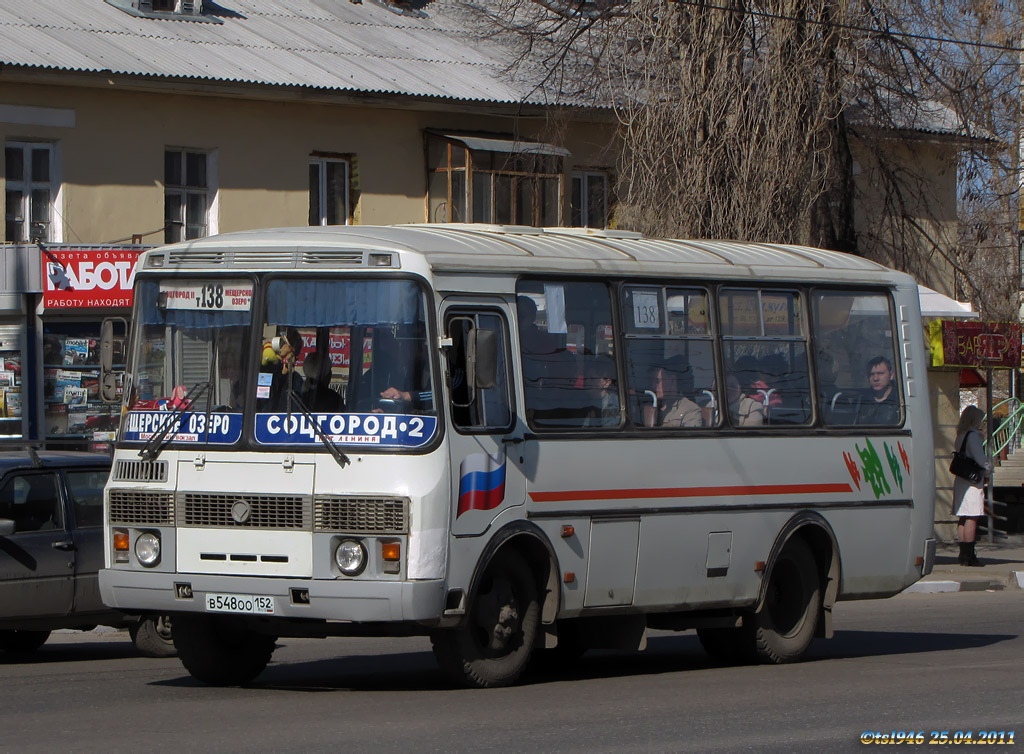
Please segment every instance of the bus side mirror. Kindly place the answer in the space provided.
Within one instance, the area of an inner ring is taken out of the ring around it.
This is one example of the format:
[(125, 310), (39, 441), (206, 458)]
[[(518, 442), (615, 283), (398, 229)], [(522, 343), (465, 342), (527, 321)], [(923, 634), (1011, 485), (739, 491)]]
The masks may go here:
[(467, 360), (469, 385), (476, 389), (489, 389), (495, 386), (497, 379), (498, 352), (498, 342), (497, 333), (492, 329), (475, 328), (471, 333), (469, 338)]
[[(100, 398), (106, 402), (117, 402), (117, 376), (114, 371), (114, 349), (115, 345), (114, 328), (115, 318), (106, 318), (101, 324), (100, 345)], [(127, 330), (127, 322), (121, 318), (116, 319), (124, 324)]]

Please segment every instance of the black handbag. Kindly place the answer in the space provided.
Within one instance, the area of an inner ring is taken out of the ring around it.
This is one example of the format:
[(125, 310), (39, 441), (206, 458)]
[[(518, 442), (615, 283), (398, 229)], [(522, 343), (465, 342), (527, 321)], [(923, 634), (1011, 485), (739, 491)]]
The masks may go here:
[(973, 483), (978, 483), (982, 481), (985, 473), (985, 468), (980, 465), (965, 453), (965, 450), (969, 433), (966, 433), (963, 441), (959, 450), (954, 451), (952, 460), (949, 466), (949, 471), (956, 476), (964, 479)]

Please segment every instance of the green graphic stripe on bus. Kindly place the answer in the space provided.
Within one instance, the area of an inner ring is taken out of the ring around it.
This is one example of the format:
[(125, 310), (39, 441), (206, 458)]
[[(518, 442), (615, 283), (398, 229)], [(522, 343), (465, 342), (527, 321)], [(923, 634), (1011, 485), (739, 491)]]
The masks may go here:
[(823, 483), (821, 484), (747, 485), (734, 485), (724, 486), (650, 489), (590, 490), (551, 492), (531, 492), (530, 497), (536, 502), (558, 502), (592, 500), (616, 500), (684, 497), (744, 496), (759, 495), (847, 493), (853, 492), (849, 483)]

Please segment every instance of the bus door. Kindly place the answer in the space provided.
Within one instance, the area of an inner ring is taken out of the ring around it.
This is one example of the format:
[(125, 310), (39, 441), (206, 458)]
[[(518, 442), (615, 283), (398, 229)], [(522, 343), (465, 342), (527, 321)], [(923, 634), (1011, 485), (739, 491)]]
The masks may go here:
[(507, 307), (498, 299), (485, 304), (476, 299), (471, 303), (448, 298), (443, 310), (444, 334), (452, 343), (445, 351), (445, 373), (450, 421), (451, 483), (455, 501), (451, 528), (454, 535), (474, 535), (483, 533), (501, 510), (524, 504), (526, 483), (516, 461), (507, 454), (508, 444), (502, 441), (509, 436), (515, 424), (515, 412), (513, 407)]

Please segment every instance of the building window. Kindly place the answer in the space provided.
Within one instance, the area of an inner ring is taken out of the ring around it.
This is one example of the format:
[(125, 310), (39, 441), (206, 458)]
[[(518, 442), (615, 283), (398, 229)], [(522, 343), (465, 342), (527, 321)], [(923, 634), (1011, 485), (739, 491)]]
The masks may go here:
[(350, 223), (349, 160), (334, 158), (313, 158), (309, 165), (309, 209), (308, 224), (312, 226), (345, 225)]
[(205, 152), (179, 149), (166, 149), (165, 154), (165, 242), (170, 243), (203, 237), (209, 234), (212, 189), (211, 172), (211, 155)]
[(428, 223), (459, 222), (556, 226), (560, 224), (563, 189), (563, 157), (569, 153), (553, 145), (492, 138), (428, 134)]
[(53, 144), (8, 141), (5, 145), (5, 236), (6, 242), (53, 241), (60, 240), (54, 226), (54, 206), (57, 194), (54, 148)]
[(575, 227), (602, 228), (607, 227), (608, 213), (608, 173), (597, 171), (574, 171), (572, 175), (571, 202), (571, 225)]

